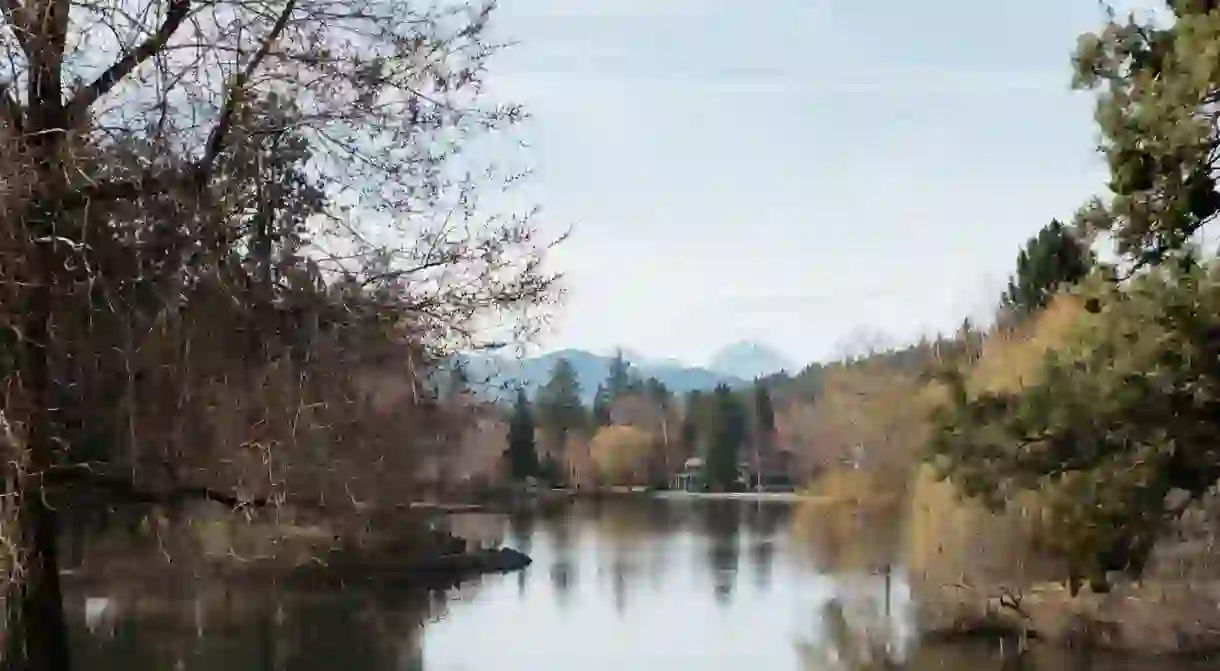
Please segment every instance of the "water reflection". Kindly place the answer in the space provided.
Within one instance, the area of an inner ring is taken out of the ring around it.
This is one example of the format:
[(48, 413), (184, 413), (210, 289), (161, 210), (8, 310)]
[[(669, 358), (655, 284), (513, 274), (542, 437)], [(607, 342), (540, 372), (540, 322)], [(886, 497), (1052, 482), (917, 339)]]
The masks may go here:
[(552, 551), (555, 559), (548, 571), (557, 601), (561, 607), (567, 607), (571, 599), (572, 586), (578, 575), (577, 570), (578, 563), (574, 548), (576, 540), (574, 525), (566, 515), (553, 515), (547, 521), (547, 528), (551, 537)]
[(789, 508), (760, 502), (754, 502), (747, 505), (744, 509), (746, 517), (746, 527), (749, 531), (749, 559), (755, 587), (764, 593), (769, 589), (771, 581), (771, 567), (774, 561), (777, 544), (777, 532), (782, 528), (788, 517)]
[(728, 500), (713, 500), (698, 508), (706, 545), (706, 561), (712, 576), (716, 601), (723, 607), (731, 601), (737, 581), (737, 573), (740, 556), (740, 526), (743, 507), (739, 502)]
[[(165, 669), (250, 669), (316, 671), (335, 668), (337, 661), (352, 669), (423, 669), (422, 628), (424, 614), (443, 612), (446, 602), (428, 598), (428, 594), (350, 589), (331, 593), (284, 592), (268, 588), (244, 588), (238, 593), (217, 585), (198, 583), (190, 586), (199, 593), (193, 597), (174, 589), (120, 593), (107, 597), (106, 608), (110, 616), (98, 621), (95, 605), (92, 626), (77, 627), (75, 645), (82, 668)], [(82, 610), (98, 602), (97, 596), (80, 599)]]
[[(844, 544), (851, 536), (828, 520), (811, 536), (801, 530), (820, 526), (799, 518), (788, 504), (734, 501), (613, 499), (578, 503), (563, 512), (513, 517), (502, 535), (507, 543), (531, 553), (535, 561), (527, 571), (508, 576), (490, 576), (448, 591), (432, 592), (354, 586), (329, 591), (204, 581), (174, 585), (107, 585), (105, 591), (74, 586), (70, 602), (80, 668), (316, 670), (342, 668), (346, 671), (496, 669), (500, 671), (566, 669), (836, 669), (862, 671), (885, 668), (999, 670), (1026, 668), (1054, 671), (1132, 671), (1166, 666), (1100, 658), (1088, 661), (1042, 650), (1015, 661), (986, 646), (916, 646), (908, 591), (898, 572), (888, 593), (882, 576), (854, 569), (828, 576), (828, 567), (875, 559), (875, 553), (852, 554)], [(500, 534), (496, 523), (466, 520), (492, 537)]]

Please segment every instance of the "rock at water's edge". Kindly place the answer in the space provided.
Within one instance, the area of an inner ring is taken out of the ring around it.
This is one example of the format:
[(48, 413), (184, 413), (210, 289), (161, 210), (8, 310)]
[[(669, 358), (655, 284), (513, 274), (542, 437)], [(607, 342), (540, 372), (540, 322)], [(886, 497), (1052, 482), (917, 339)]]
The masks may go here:
[(489, 570), (505, 572), (519, 570), (526, 568), (532, 563), (532, 558), (525, 554), (512, 548), (500, 548), (492, 551), (493, 557), (489, 559), (488, 564)]

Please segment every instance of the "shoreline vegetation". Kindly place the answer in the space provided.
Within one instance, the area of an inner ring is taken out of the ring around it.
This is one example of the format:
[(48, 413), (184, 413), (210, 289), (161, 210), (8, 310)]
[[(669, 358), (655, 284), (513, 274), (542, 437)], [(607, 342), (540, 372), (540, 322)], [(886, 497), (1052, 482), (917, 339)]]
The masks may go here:
[[(819, 498), (796, 523), (808, 526), (807, 534), (845, 565), (877, 567), (891, 563), (905, 568), (917, 607), (919, 628), (927, 638), (938, 640), (1000, 637), (1014, 640), (1020, 650), (1029, 638), (1064, 647), (1104, 649), (1138, 654), (1198, 657), (1220, 653), (1220, 566), (1212, 558), (1219, 526), (1213, 486), (1164, 524), (1139, 571), (1131, 571), (1131, 563), (1110, 563), (1101, 580), (1085, 580), (1072, 592), (1073, 562), (1086, 562), (1094, 556), (1071, 544), (1061, 510), (1054, 479), (1039, 487), (1014, 488), (1004, 500), (989, 502), (958, 484), (968, 475), (948, 473), (929, 444), (948, 427), (938, 424), (953, 405), (949, 389), (934, 376), (925, 376), (903, 405), (871, 403), (854, 392), (887, 377), (895, 388), (911, 390), (912, 377), (886, 364), (884, 353), (836, 373), (823, 401), (858, 404), (874, 425), (893, 422), (881, 438), (873, 437), (876, 460), (861, 470), (832, 469), (815, 478), (806, 492)], [(998, 329), (978, 337), (975, 351), (954, 363), (963, 374), (969, 394), (1022, 392), (1037, 384), (1047, 365), (1084, 333), (1093, 333), (1087, 299), (1069, 290), (1053, 297), (1018, 328)], [(852, 548), (851, 538), (867, 535), (873, 548)], [(864, 439), (868, 430), (860, 427), (852, 438)], [(912, 405), (923, 406), (923, 412), (908, 413)]]

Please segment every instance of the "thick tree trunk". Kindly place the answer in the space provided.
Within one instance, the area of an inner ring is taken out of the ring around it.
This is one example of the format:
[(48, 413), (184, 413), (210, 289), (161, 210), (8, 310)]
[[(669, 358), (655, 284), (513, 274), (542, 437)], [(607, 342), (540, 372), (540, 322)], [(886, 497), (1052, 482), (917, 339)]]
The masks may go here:
[(51, 367), (55, 333), (53, 322), (57, 306), (61, 272), (70, 265), (57, 248), (61, 237), (74, 238), (62, 207), (65, 179), (59, 155), (64, 142), (64, 114), (59, 92), (63, 90), (59, 63), (62, 56), (67, 7), (63, 0), (50, 0), (42, 17), (44, 32), (33, 49), (29, 112), (27, 116), (28, 146), (36, 160), (40, 193), (24, 213), (21, 223), (26, 239), (24, 276), (29, 281), (19, 308), (23, 338), (17, 374), (22, 406), (16, 417), (26, 430), (23, 439), (11, 447), (16, 453), (10, 463), (9, 494), (15, 495), (11, 534), (18, 565), (6, 597), (7, 661), (12, 667), (34, 671), (66, 671), (71, 667), (59, 576), (56, 515), (47, 502), (43, 478), (56, 461), (60, 448), (54, 376)]
[(7, 636), (6, 667), (31, 671), (67, 671), (70, 667), (69, 643), (63, 610), (57, 551), (57, 528), (55, 511), (48, 506), (40, 492), (28, 490), (21, 492), (14, 522), (20, 556), (19, 578), (10, 585), (6, 601)]
[(25, 223), (28, 231), (45, 239), (32, 244), (31, 262), (34, 272), (22, 318), (25, 340), (20, 368), (25, 405), (24, 422), (27, 431), (23, 442), (11, 447), (16, 451), (13, 461), (17, 471), (8, 479), (10, 492), (16, 499), (11, 532), (18, 565), (6, 599), (7, 639), (7, 660), (11, 666), (32, 671), (67, 671), (70, 667), (67, 630), (64, 616), (58, 562), (56, 513), (49, 505), (43, 487), (43, 476), (53, 464), (56, 451), (53, 383), (50, 367), (49, 349), (53, 335), (50, 327), (55, 299), (55, 269), (60, 261), (45, 231), (54, 231), (54, 208), (36, 204)]

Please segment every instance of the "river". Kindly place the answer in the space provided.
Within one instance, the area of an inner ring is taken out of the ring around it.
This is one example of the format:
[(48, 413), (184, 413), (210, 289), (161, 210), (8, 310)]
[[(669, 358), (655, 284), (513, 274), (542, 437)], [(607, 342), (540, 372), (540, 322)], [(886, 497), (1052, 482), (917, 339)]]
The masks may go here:
[(456, 521), (532, 555), (534, 562), (525, 572), (481, 577), (452, 590), (427, 592), (360, 586), (323, 590), (209, 583), (116, 585), (104, 592), (68, 594), (78, 669), (343, 670), (495, 671), (745, 669), (749, 671), (859, 668), (887, 652), (914, 670), (1049, 669), (1053, 671), (1186, 669), (1192, 666), (1101, 655), (1088, 657), (1040, 648), (1017, 665), (994, 644), (917, 645), (910, 597), (899, 573), (890, 582), (870, 572), (820, 569), (816, 550), (794, 526), (792, 502), (624, 498), (580, 502), (553, 514), (512, 519), (484, 516)]

